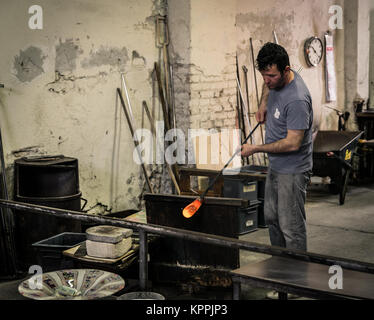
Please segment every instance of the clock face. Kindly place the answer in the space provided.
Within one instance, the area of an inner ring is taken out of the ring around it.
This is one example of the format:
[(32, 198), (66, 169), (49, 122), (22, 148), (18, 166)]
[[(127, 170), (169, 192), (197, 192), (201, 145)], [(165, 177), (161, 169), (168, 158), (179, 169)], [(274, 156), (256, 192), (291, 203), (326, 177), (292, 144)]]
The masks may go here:
[(315, 37), (311, 37), (313, 38), (308, 39), (305, 44), (305, 53), (306, 59), (309, 65), (313, 66), (317, 66), (321, 60), (323, 55), (323, 46), (322, 42), (319, 38)]

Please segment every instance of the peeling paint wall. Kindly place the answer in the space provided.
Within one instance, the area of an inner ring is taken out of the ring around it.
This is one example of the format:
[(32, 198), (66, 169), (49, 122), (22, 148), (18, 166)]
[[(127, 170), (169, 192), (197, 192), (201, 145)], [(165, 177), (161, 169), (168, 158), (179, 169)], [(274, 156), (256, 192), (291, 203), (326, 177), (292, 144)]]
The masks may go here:
[(370, 6), (370, 53), (369, 57), (370, 71), (370, 80), (369, 84), (370, 98), (370, 106), (373, 110), (374, 108), (374, 1), (371, 1)]
[(155, 17), (165, 6), (165, 2), (156, 0), (71, 0), (67, 1), (53, 0), (41, 0), (36, 3), (43, 8), (43, 30), (32, 30), (28, 27), (30, 0), (2, 1), (0, 13), (2, 48), (0, 54), (0, 82), (5, 84), (5, 88), (0, 90), (0, 118), (7, 166), (11, 168), (15, 159), (25, 156), (62, 154), (79, 159), (80, 188), (88, 203), (86, 208), (92, 208), (91, 213), (138, 208), (140, 204), (140, 196), (146, 189), (141, 169), (133, 160), (133, 141), (121, 106), (116, 96), (116, 88), (121, 86), (120, 73), (124, 71), (135, 118), (136, 126), (149, 128), (149, 123), (143, 121), (142, 101), (145, 100), (157, 120), (159, 105), (153, 95), (151, 74), (158, 52), (155, 43)]

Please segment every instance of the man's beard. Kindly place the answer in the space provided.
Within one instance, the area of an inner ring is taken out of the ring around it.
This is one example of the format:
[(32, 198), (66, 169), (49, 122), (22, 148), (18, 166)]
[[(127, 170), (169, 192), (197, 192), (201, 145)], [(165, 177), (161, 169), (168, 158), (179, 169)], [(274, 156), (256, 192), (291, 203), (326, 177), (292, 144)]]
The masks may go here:
[(285, 73), (283, 72), (281, 72), (281, 77), (276, 85), (273, 90), (279, 91), (280, 90), (285, 86)]

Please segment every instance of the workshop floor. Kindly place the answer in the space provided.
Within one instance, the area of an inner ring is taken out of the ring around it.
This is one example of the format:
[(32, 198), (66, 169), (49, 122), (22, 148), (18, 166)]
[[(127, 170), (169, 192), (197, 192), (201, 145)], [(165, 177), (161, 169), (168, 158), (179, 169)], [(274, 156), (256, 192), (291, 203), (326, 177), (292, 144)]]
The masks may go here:
[[(326, 185), (318, 184), (318, 180), (313, 183), (308, 192), (306, 207), (307, 217), (308, 251), (316, 253), (374, 263), (374, 183), (360, 186), (349, 186), (344, 206), (339, 206), (339, 196), (330, 194)], [(155, 286), (152, 290), (162, 294), (168, 299), (173, 300), (196, 299), (222, 300), (231, 299), (231, 292), (227, 290), (219, 290), (207, 289), (192, 293), (180, 288), (165, 286)], [(0, 300), (19, 300), (26, 299), (19, 294), (17, 288), (22, 279), (10, 281), (0, 282)], [(241, 236), (240, 239), (269, 245), (268, 228), (259, 228), (256, 232)], [(242, 291), (242, 299), (265, 300), (268, 290), (243, 286)], [(240, 264), (243, 265), (260, 261), (269, 257), (268, 255), (260, 254), (247, 251), (240, 251)]]

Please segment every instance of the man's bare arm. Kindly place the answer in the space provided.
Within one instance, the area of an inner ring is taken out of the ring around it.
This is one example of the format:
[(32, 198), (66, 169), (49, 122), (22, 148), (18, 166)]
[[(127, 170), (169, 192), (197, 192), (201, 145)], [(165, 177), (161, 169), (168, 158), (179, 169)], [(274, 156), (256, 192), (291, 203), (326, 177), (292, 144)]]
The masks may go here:
[(288, 130), (286, 138), (277, 141), (273, 143), (266, 144), (260, 145), (253, 145), (247, 144), (243, 145), (241, 154), (246, 157), (258, 152), (273, 153), (280, 153), (297, 151), (300, 147), (304, 136), (304, 130)]

